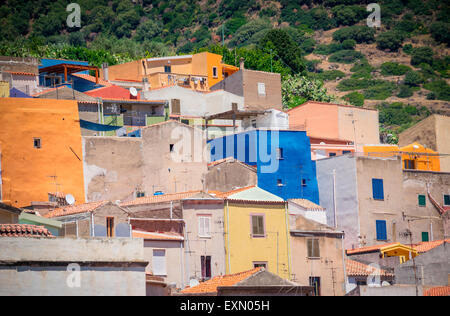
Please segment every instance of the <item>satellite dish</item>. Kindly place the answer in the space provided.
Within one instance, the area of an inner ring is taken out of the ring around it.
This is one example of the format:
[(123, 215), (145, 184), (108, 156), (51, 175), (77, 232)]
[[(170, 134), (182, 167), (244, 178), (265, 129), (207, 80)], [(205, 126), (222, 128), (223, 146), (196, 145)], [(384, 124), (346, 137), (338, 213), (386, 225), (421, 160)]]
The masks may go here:
[(65, 197), (66, 202), (70, 205), (73, 205), (75, 202), (75, 197), (74, 199), (73, 195), (69, 194), (68, 193)]
[(134, 97), (137, 97), (138, 93), (136, 89), (137, 88), (131, 87), (129, 90), (130, 94)]
[(190, 287), (194, 287), (198, 285), (199, 285), (199, 281), (196, 279), (191, 279), (189, 283), (189, 284)]
[(418, 149), (421, 148), (417, 145), (413, 145), (414, 150), (415, 149)]

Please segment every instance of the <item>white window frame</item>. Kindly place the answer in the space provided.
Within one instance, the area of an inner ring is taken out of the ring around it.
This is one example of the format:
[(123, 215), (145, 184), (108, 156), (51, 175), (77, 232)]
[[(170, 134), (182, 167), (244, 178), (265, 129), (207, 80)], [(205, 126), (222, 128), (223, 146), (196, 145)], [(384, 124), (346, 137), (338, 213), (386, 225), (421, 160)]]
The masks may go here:
[[(210, 215), (199, 215), (198, 218), (198, 236), (202, 238), (211, 238), (211, 226), (212, 216)], [(206, 227), (206, 223), (208, 224)]]
[[(157, 276), (166, 276), (167, 274), (167, 261), (166, 250), (164, 249), (153, 249), (152, 254), (152, 270), (154, 275)], [(158, 252), (163, 252), (165, 256), (157, 256), (154, 254)], [(157, 262), (156, 258), (161, 258), (161, 262)], [(158, 268), (160, 269), (156, 269), (157, 264), (159, 264), (162, 266)]]
[(266, 88), (265, 83), (258, 82), (258, 96), (266, 96)]

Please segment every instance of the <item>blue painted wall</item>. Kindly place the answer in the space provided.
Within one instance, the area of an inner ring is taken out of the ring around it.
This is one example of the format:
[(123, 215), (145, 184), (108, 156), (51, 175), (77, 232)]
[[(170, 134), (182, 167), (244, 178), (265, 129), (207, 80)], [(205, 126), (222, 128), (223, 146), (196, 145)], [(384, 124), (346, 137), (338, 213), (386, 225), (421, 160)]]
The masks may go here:
[[(259, 187), (276, 195), (286, 200), (294, 198), (305, 198), (315, 203), (319, 204), (319, 197), (318, 186), (316, 176), (316, 167), (315, 162), (311, 160), (311, 156), (310, 141), (305, 132), (301, 131), (274, 131), (255, 130), (251, 131), (227, 136), (208, 141), (211, 146), (211, 162), (229, 157), (233, 157), (250, 165), (257, 165), (258, 185)], [(277, 159), (277, 147), (282, 149), (282, 159)], [(302, 180), (306, 182), (302, 186)], [(281, 185), (278, 184), (280, 179)]]

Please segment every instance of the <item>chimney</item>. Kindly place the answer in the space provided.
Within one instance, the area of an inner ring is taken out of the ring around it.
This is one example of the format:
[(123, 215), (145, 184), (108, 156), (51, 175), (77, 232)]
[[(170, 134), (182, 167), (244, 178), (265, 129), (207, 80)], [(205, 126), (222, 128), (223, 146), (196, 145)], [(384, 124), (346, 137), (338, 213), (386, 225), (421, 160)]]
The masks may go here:
[(240, 60), (240, 69), (243, 70), (245, 69), (245, 59), (241, 57)]
[(107, 81), (109, 80), (108, 73), (108, 63), (103, 63), (102, 66), (103, 78), (106, 82)]

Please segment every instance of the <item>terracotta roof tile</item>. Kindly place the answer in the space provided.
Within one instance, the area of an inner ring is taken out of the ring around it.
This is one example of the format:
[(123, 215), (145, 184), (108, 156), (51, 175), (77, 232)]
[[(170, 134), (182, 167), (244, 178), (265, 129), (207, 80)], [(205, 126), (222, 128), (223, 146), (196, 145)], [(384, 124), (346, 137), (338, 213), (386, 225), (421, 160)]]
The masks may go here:
[(450, 239), (445, 239), (447, 240), (439, 240), (428, 242), (422, 242), (412, 247), (415, 249), (420, 253), (424, 253), (443, 244), (445, 242), (449, 243), (450, 241)]
[(207, 281), (203, 282), (196, 286), (191, 288), (187, 288), (181, 291), (181, 293), (188, 294), (199, 293), (197, 294), (213, 293), (217, 293), (217, 288), (223, 286), (232, 286), (248, 278), (253, 275), (262, 270), (263, 268), (259, 267), (251, 270), (229, 275), (217, 276)]
[(64, 216), (82, 213), (92, 212), (93, 211), (99, 207), (109, 203), (108, 201), (100, 201), (96, 202), (93, 202), (75, 205), (70, 205), (59, 208), (57, 208), (54, 210), (44, 215), (44, 217), (49, 218), (59, 217)]
[(390, 273), (385, 270), (373, 267), (370, 266), (353, 260), (347, 259), (346, 262), (346, 271), (348, 276), (367, 276), (371, 275), (384, 276), (392, 277), (395, 276), (391, 273)]
[(18, 75), (33, 76), (38, 76), (37, 74), (26, 72), (9, 71), (6, 71), (4, 72), (10, 73), (14, 75)]
[(149, 196), (138, 198), (134, 200), (126, 202), (121, 203), (120, 206), (123, 207), (135, 205), (139, 205), (150, 204), (168, 202), (173, 201), (177, 201), (182, 199), (191, 197), (201, 192), (200, 190), (196, 191), (192, 191), (170, 194), (159, 195), (153, 196)]
[(142, 238), (146, 240), (154, 240), (175, 241), (183, 241), (184, 239), (185, 238), (181, 235), (176, 233), (170, 232), (148, 232), (136, 230), (133, 230), (132, 233), (133, 238)]
[(138, 93), (137, 99), (131, 99), (130, 96), (130, 91), (124, 88), (118, 86), (112, 85), (104, 87), (84, 92), (86, 94), (93, 97), (100, 97), (104, 99), (111, 100), (139, 100), (140, 98), (140, 93)]
[(450, 296), (450, 286), (442, 286), (440, 287), (435, 287), (428, 289), (423, 292), (423, 296)]
[(46, 237), (50, 238), (54, 237), (49, 230), (42, 226), (31, 225), (23, 224), (0, 224), (0, 237)]
[(313, 202), (306, 199), (292, 199), (288, 200), (306, 209), (313, 210), (322, 211), (326, 210), (319, 205), (318, 205)]
[(226, 198), (232, 195), (240, 192), (245, 191), (249, 189), (257, 187), (254, 185), (252, 186), (250, 186), (241, 188), (226, 192), (216, 191), (209, 191), (209, 193), (215, 195), (215, 197), (220, 198)]
[(380, 250), (380, 249), (385, 247), (395, 245), (400, 243), (386, 243), (388, 244), (377, 245), (359, 248), (354, 249), (350, 249), (346, 250), (347, 255), (357, 254), (364, 253), (375, 252)]

